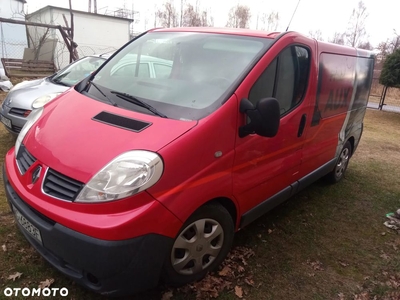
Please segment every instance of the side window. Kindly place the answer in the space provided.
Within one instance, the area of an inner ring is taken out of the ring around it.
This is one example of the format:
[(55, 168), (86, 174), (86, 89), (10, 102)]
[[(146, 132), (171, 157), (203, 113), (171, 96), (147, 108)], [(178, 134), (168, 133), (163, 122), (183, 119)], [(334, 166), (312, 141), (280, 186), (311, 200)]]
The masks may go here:
[(152, 65), (154, 66), (155, 76), (157, 78), (169, 78), (169, 77), (171, 73), (172, 67), (167, 65), (155, 63)]
[(251, 89), (249, 95), (249, 100), (255, 105), (260, 99), (264, 98), (273, 97), (274, 93), (274, 89), (276, 73), (277, 59), (275, 59), (267, 68), (261, 75)]
[(279, 55), (265, 70), (253, 86), (249, 94), (249, 100), (255, 105), (261, 98), (272, 97), (276, 98), (279, 102), (282, 115), (289, 111), (294, 107), (301, 102), (307, 87), (309, 68), (310, 63), (308, 50), (306, 48), (299, 46), (292, 46), (283, 50)]

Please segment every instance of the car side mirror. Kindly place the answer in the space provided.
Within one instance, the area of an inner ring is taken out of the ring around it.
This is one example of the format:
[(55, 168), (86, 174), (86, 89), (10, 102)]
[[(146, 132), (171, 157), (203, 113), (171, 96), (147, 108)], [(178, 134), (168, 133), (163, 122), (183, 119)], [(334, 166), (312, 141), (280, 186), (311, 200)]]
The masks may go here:
[(274, 137), (277, 133), (279, 128), (280, 122), (280, 109), (279, 102), (274, 98), (263, 98), (257, 102), (256, 107), (247, 99), (242, 99), (240, 103), (240, 112), (245, 114), (249, 117), (250, 121), (249, 123), (239, 128), (239, 137), (243, 138), (244, 137), (250, 134), (257, 134), (264, 137)]

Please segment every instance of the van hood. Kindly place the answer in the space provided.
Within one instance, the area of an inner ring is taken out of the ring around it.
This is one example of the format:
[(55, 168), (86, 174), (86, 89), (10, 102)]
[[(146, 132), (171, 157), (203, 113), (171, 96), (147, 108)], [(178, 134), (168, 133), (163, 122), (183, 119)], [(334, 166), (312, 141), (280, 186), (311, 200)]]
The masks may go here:
[[(43, 113), (39, 120), (35, 123), (26, 136), (23, 143), (29, 152), (43, 164), (65, 175), (82, 182), (86, 183), (101, 169), (113, 159), (122, 153), (132, 150), (146, 150), (156, 152), (195, 126), (198, 121), (182, 121), (163, 118), (131, 111), (94, 100), (71, 89), (58, 98), (46, 105)], [(125, 125), (131, 126), (135, 130), (118, 127)]]

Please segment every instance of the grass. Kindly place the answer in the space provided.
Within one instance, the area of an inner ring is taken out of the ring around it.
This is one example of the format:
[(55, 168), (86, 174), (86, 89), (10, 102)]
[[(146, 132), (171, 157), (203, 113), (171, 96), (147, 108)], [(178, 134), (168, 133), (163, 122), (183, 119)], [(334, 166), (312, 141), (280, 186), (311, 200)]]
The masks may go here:
[[(359, 147), (351, 160), (346, 176), (338, 185), (328, 185), (322, 179), (236, 234), (233, 253), (224, 265), (230, 266), (233, 275), (228, 277), (215, 275), (197, 284), (179, 289), (170, 290), (162, 288), (136, 296), (130, 299), (160, 299), (167, 291), (172, 292), (172, 299), (196, 299), (196, 294), (202, 298), (219, 295), (219, 299), (236, 299), (235, 287), (241, 287), (245, 299), (400, 299), (400, 237), (397, 232), (384, 227), (385, 213), (396, 211), (400, 206), (400, 114), (371, 110), (366, 115), (364, 133)], [(68, 299), (97, 299), (102, 298), (78, 286), (52, 268), (31, 248), (17, 228), (5, 200), (4, 189), (0, 185), (0, 244), (8, 247), (6, 252), (0, 251), (0, 299), (5, 287), (37, 287), (41, 281), (52, 278), (56, 279), (52, 287), (69, 288)], [(7, 150), (13, 146), (15, 139), (0, 125), (0, 165)], [(17, 271), (24, 274), (14, 282), (6, 278)], [(228, 286), (222, 291), (222, 285)]]

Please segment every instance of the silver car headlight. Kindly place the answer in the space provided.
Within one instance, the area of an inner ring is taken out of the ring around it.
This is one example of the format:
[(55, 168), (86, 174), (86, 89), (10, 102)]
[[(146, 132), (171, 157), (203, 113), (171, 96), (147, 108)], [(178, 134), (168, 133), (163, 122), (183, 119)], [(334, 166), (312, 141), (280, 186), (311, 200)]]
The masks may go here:
[(46, 104), (51, 101), (59, 95), (62, 93), (50, 93), (52, 94), (45, 95), (38, 98), (32, 103), (32, 108), (34, 109), (42, 107)]
[(39, 119), (43, 112), (43, 108), (33, 109), (32, 111), (27, 118), (25, 124), (18, 135), (15, 145), (15, 155), (17, 155), (20, 146), (27, 133), (30, 129), (36, 122)]
[(133, 195), (150, 187), (156, 183), (162, 175), (163, 169), (163, 163), (159, 155), (153, 152), (138, 150), (134, 150), (122, 154), (114, 159), (95, 175), (91, 179), (84, 187), (74, 202), (89, 203), (94, 203), (112, 201), (124, 198)]

